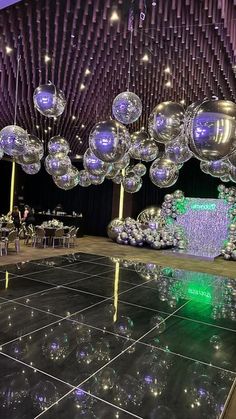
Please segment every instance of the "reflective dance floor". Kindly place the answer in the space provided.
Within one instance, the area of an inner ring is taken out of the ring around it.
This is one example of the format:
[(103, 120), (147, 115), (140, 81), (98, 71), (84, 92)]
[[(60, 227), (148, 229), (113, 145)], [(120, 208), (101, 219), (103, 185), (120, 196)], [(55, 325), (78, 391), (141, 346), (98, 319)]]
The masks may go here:
[(234, 279), (159, 266), (152, 263), (130, 262), (92, 254), (76, 253), (75, 254), (0, 267), (0, 418), (25, 419), (38, 418), (77, 419), (81, 418), (92, 419), (135, 418), (156, 419), (215, 419), (223, 416), (225, 404), (234, 383), (236, 368), (236, 314), (235, 310), (236, 292), (236, 283)]

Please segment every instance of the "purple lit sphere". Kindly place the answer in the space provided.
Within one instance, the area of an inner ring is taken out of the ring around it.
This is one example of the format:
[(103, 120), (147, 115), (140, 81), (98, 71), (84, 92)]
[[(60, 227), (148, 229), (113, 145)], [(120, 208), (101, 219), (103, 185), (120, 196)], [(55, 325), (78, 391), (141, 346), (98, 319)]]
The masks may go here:
[(21, 155), (25, 153), (27, 149), (28, 139), (28, 135), (26, 131), (22, 128), (16, 125), (11, 125), (4, 127), (0, 132), (0, 146), (3, 151), (8, 155), (14, 157)]
[(149, 171), (151, 181), (157, 186), (161, 188), (169, 187), (173, 185), (177, 180), (178, 178), (178, 169), (174, 163), (169, 160), (165, 158), (159, 158), (161, 159), (156, 159), (152, 164), (150, 168), (150, 173)]
[(113, 102), (112, 107), (113, 114), (116, 120), (117, 120), (123, 124), (130, 124), (134, 122), (141, 116), (142, 110), (142, 103), (139, 97), (134, 93), (127, 91), (123, 92), (116, 96)]
[(56, 85), (50, 84), (41, 85), (35, 89), (33, 96), (34, 105), (37, 110), (43, 115), (47, 117), (56, 117), (60, 116), (63, 112), (65, 108), (66, 102), (64, 94), (61, 90), (57, 89)]
[(59, 152), (64, 154), (66, 155), (69, 153), (70, 149), (70, 147), (68, 141), (63, 137), (58, 135), (51, 138), (48, 144), (48, 150), (50, 154), (55, 154)]
[(71, 167), (71, 161), (69, 157), (64, 155), (63, 153), (57, 153), (53, 155), (50, 154), (46, 157), (45, 162), (45, 168), (48, 173), (53, 176), (62, 176), (66, 174)]
[(105, 176), (111, 169), (111, 165), (108, 163), (106, 163), (97, 157), (95, 155), (88, 147), (83, 157), (83, 164), (86, 171), (93, 175), (101, 175)]

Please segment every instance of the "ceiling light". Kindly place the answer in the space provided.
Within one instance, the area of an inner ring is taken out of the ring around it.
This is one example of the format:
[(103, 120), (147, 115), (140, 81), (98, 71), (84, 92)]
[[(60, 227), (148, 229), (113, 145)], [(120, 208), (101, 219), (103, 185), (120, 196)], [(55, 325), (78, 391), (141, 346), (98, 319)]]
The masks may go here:
[(173, 86), (171, 85), (171, 81), (168, 81), (164, 84), (168, 87), (169, 87)]
[(147, 53), (146, 52), (142, 58), (142, 61), (147, 62), (149, 61), (149, 58)]
[(39, 125), (36, 125), (36, 128), (39, 129)]
[(81, 128), (84, 128), (86, 126), (83, 124), (82, 123)]
[(80, 89), (80, 90), (84, 90), (86, 86), (82, 83), (81, 82)]
[(87, 68), (85, 71), (85, 75), (87, 75), (91, 74), (91, 71)]
[(47, 129), (45, 129), (44, 132), (47, 133)]
[(51, 59), (48, 55), (45, 55), (44, 58), (45, 63), (49, 62)]
[(181, 104), (185, 104), (185, 100), (183, 98), (180, 102)]
[(74, 121), (76, 118), (76, 116), (73, 115), (72, 118)]
[(171, 72), (169, 67), (166, 67), (164, 70), (165, 73), (170, 73)]
[(4, 49), (6, 49), (6, 53), (9, 54), (13, 51), (12, 48), (8, 47), (10, 46), (5, 46), (7, 47)]
[(117, 12), (118, 11), (114, 9), (112, 12), (110, 19), (111, 22), (119, 21), (120, 20), (119, 16)]
[(48, 127), (49, 132), (51, 129), (51, 127)]

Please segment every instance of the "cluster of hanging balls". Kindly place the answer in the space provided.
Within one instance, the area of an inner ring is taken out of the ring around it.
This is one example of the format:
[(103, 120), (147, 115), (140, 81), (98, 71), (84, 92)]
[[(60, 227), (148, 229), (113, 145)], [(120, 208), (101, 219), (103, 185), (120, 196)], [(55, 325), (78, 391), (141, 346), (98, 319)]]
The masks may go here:
[[(59, 136), (54, 137), (49, 141), (48, 148), (49, 153), (45, 160), (45, 169), (51, 174), (56, 185), (65, 190), (73, 188), (78, 184), (84, 187), (94, 184), (99, 185), (107, 178), (118, 184), (122, 184), (126, 192), (131, 193), (138, 192), (142, 186), (142, 178), (146, 173), (147, 169), (144, 162), (152, 162), (149, 171), (149, 175), (153, 184), (161, 188), (168, 188), (176, 183), (182, 165), (192, 157), (199, 159), (201, 171), (220, 178), (223, 182), (236, 181), (236, 104), (230, 101), (214, 99), (199, 101), (189, 106), (186, 111), (181, 104), (169, 101), (158, 104), (153, 110), (148, 120), (148, 132), (143, 130), (130, 134), (126, 126), (138, 120), (142, 113), (142, 104), (140, 99), (135, 93), (127, 91), (119, 94), (113, 101), (112, 110), (114, 119), (98, 122), (92, 129), (89, 136), (89, 147), (83, 157), (84, 170), (79, 171), (71, 165), (69, 156), (69, 145), (63, 137)], [(12, 156), (27, 174), (35, 174), (40, 170), (43, 153), (43, 144), (37, 137), (30, 135), (22, 128), (16, 125), (10, 125), (0, 130), (0, 158), (5, 154)], [(62, 114), (66, 105), (64, 93), (51, 83), (39, 86), (34, 92), (33, 99), (35, 108), (43, 115), (48, 118), (56, 118)], [(130, 159), (140, 161), (136, 164), (130, 163)]]

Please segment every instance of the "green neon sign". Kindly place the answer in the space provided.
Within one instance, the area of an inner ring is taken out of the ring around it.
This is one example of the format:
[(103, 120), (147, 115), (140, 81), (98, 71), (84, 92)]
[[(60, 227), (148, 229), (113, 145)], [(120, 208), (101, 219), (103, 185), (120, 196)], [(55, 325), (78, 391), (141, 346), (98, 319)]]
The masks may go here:
[(215, 211), (216, 207), (216, 204), (214, 203), (207, 203), (201, 204), (197, 203), (193, 203), (193, 205), (192, 203), (190, 207), (192, 210), (201, 211)]

